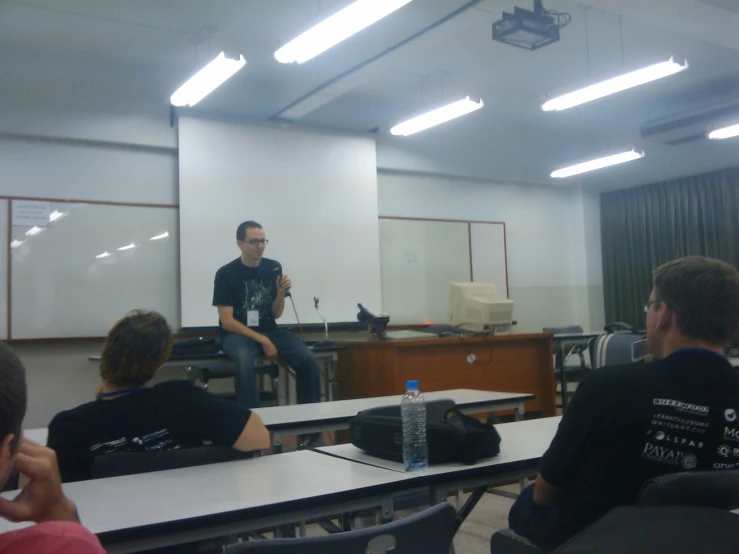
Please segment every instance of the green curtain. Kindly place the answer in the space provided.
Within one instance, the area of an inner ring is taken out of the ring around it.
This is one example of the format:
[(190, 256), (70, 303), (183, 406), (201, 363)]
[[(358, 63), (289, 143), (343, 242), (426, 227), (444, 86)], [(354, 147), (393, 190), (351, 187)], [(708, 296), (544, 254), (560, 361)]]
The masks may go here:
[(601, 221), (605, 314), (607, 322), (624, 321), (642, 329), (644, 325), (643, 307), (651, 290), (652, 282), (651, 271), (662, 263), (687, 255), (702, 255), (724, 260), (739, 268), (739, 167), (712, 173), (673, 180), (601, 195)]

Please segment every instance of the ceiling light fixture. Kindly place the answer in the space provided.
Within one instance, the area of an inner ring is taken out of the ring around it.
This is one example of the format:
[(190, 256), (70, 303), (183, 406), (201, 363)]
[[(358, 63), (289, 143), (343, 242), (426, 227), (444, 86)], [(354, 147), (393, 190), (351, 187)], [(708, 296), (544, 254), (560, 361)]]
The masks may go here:
[(559, 111), (567, 109), (607, 96), (641, 85), (681, 72), (689, 67), (687, 61), (682, 66), (671, 58), (670, 60), (642, 68), (589, 86), (557, 97), (542, 104), (542, 111)]
[(397, 136), (408, 136), (470, 113), (482, 108), (484, 105), (483, 101), (475, 102), (468, 97), (435, 109), (405, 121), (391, 128), (390, 133)]
[(169, 237), (169, 235), (167, 231), (166, 231), (163, 233), (152, 237), (148, 240), (152, 240), (151, 241), (163, 239)]
[(136, 247), (137, 246), (133, 243), (124, 246), (117, 249), (119, 251), (123, 251), (132, 249)]
[(13, 240), (10, 245), (10, 248), (13, 249), (17, 248), (24, 244), (24, 242), (19, 240)]
[(739, 124), (734, 125), (718, 129), (711, 132), (708, 134), (709, 139), (718, 140), (726, 139), (735, 137), (739, 136)]
[(32, 236), (37, 234), (44, 230), (43, 229), (43, 228), (36, 226), (35, 226), (24, 233), (28, 236)]
[(358, 0), (330, 16), (278, 49), (274, 54), (276, 60), (281, 63), (296, 63), (301, 64), (313, 58), (392, 13), (413, 0)]
[(630, 151), (589, 161), (554, 171), (551, 175), (552, 178), (564, 178), (603, 168), (635, 160), (644, 157), (644, 152)]
[(227, 58), (222, 51), (217, 57), (189, 79), (171, 96), (170, 101), (172, 105), (178, 107), (195, 105), (237, 72), (247, 63), (241, 54), (237, 60)]
[(52, 222), (67, 214), (54, 210), (49, 216), (49, 221)]
[(98, 259), (100, 259), (108, 257), (111, 255), (110, 253), (106, 251), (101, 254), (94, 256)]

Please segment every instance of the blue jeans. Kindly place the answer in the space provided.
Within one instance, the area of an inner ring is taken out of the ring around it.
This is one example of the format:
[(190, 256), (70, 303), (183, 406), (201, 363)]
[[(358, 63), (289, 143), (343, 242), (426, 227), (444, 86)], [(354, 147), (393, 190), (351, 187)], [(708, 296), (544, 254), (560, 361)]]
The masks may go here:
[(553, 550), (575, 534), (575, 530), (568, 525), (556, 503), (548, 506), (540, 506), (535, 503), (533, 497), (534, 485), (532, 484), (524, 489), (514, 503), (509, 512), (509, 528), (538, 546), (543, 550), (548, 551)]
[[(287, 364), (295, 371), (296, 377), (297, 398), (299, 404), (320, 402), (320, 372), (318, 364), (314, 355), (300, 338), (291, 332), (283, 329), (275, 329), (261, 333), (270, 339), (277, 349), (279, 354), (279, 359)], [(221, 342), (222, 349), (236, 365), (235, 382), (235, 393), (237, 403), (250, 409), (259, 407), (259, 392), (255, 368), (255, 358), (263, 354), (262, 348), (260, 344), (242, 335), (228, 333), (223, 338)]]

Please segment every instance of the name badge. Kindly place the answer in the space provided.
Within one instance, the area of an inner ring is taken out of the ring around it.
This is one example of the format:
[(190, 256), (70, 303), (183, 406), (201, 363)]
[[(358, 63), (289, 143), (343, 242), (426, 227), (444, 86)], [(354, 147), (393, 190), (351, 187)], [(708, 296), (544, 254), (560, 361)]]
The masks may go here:
[(247, 327), (255, 327), (259, 326), (259, 310), (248, 310), (247, 313)]

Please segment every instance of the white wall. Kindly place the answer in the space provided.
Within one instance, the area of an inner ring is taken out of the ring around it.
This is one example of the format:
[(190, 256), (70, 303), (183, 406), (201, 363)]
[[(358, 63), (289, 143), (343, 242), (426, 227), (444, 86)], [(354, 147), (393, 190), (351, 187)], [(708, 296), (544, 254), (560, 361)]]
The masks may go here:
[[(597, 195), (584, 194), (578, 189), (562, 189), (435, 177), (414, 174), (380, 171), (378, 177), (379, 215), (470, 220), (504, 221), (506, 225), (510, 297), (516, 301), (515, 318), (519, 321), (517, 331), (539, 331), (546, 326), (579, 324), (586, 328), (601, 328), (603, 323), (597, 315), (602, 312), (602, 279), (598, 280), (600, 261), (600, 242), (584, 236), (600, 226), (592, 214), (584, 215), (597, 201)], [(596, 292), (600, 286), (600, 297), (590, 291), (591, 286)]]

